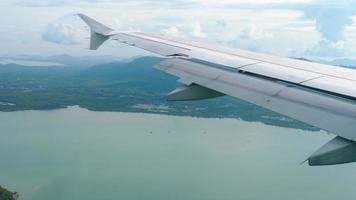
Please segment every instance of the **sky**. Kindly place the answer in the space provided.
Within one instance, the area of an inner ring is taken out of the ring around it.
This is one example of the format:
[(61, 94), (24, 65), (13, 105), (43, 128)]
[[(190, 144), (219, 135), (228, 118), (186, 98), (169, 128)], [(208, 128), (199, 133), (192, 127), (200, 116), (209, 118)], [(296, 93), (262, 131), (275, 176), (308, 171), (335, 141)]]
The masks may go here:
[(30, 0), (0, 0), (0, 28), (2, 32), (0, 36), (0, 56), (38, 55), (45, 56), (64, 54), (76, 56), (101, 55), (109, 55), (121, 57), (128, 57), (140, 55), (146, 55), (146, 52), (114, 42), (107, 42), (97, 51), (88, 50), (89, 40), (88, 42), (89, 30), (81, 20), (77, 17), (75, 13), (83, 13), (119, 31), (139, 31), (184, 38), (254, 51), (269, 53), (283, 56), (327, 59), (344, 58), (356, 58), (356, 1), (342, 0), (257, 0), (253, 1), (233, 0), (123, 0)]

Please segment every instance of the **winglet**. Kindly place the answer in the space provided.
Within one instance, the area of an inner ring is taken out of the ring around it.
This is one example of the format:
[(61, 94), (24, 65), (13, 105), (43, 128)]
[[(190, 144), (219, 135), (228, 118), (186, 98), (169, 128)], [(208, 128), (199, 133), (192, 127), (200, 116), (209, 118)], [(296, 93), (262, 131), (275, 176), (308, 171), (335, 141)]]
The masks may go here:
[(78, 14), (79, 17), (89, 26), (91, 31), (90, 40), (90, 48), (91, 50), (95, 50), (99, 48), (108, 38), (109, 40), (110, 33), (115, 30), (103, 24), (98, 22), (95, 20), (83, 14)]

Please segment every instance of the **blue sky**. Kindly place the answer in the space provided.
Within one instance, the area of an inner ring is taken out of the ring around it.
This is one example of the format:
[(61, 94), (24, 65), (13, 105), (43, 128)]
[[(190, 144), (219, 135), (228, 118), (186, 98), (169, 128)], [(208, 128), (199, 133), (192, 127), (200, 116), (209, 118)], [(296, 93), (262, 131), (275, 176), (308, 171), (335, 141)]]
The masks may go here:
[(0, 33), (0, 55), (53, 55), (66, 53), (70, 55), (113, 55), (123, 57), (135, 56), (146, 52), (112, 42), (106, 43), (100, 50), (95, 52), (87, 50), (88, 44), (88, 28), (73, 14), (78, 13), (84, 13), (97, 19), (116, 29), (124, 31), (143, 31), (153, 33), (163, 34), (220, 44), (232, 47), (240, 48), (286, 56), (298, 56), (327, 59), (338, 58), (356, 58), (356, 1), (312, 0), (257, 0), (253, 1), (233, 0), (151, 0), (133, 0), (129, 1), (111, 0), (13, 0), (0, 0), (0, 14), (2, 35)]

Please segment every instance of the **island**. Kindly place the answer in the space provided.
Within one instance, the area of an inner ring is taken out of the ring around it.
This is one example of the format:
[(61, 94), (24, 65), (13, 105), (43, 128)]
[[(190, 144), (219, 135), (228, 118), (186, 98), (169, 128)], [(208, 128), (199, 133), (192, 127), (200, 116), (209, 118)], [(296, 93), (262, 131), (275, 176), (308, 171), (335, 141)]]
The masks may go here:
[(11, 192), (1, 186), (0, 187), (0, 200), (17, 200), (19, 196), (17, 192)]

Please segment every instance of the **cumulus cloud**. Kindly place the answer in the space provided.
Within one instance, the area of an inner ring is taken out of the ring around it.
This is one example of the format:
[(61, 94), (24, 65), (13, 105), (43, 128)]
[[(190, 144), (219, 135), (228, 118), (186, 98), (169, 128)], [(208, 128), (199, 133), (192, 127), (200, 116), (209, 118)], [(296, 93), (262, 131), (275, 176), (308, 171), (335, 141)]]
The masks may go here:
[(171, 27), (165, 28), (162, 30), (161, 29), (161, 34), (174, 37), (184, 37), (184, 36), (179, 30), (176, 26), (169, 26)]
[(30, 6), (39, 6), (43, 7), (48, 6), (61, 6), (73, 4), (80, 5), (93, 3), (97, 3), (99, 1), (97, 0), (33, 0), (29, 1), (25, 0), (2, 0), (4, 4), (6, 5), (4, 2), (8, 1), (7, 2), (7, 5), (11, 5)]
[(204, 38), (208, 37), (207, 36), (207, 34), (206, 33), (202, 31), (201, 24), (197, 22), (196, 22), (193, 27), (193, 30), (191, 34), (193, 37)]
[(248, 39), (253, 40), (264, 39), (271, 38), (272, 36), (272, 34), (265, 32), (263, 29), (259, 28), (254, 24), (249, 24), (242, 30), (240, 35), (241, 39)]
[(326, 6), (320, 6), (316, 7), (312, 6), (311, 7), (307, 7), (303, 9), (306, 17), (315, 20), (317, 29), (323, 36), (327, 40), (335, 42), (341, 39), (343, 30), (347, 25), (352, 25), (353, 21), (351, 17), (352, 15), (356, 14), (356, 10), (345, 10), (345, 7), (339, 7), (341, 8), (336, 7)]
[(256, 0), (252, 1), (240, 0), (176, 0), (172, 1), (160, 0), (129, 0), (131, 1), (123, 0), (30, 0), (32, 1), (24, 0), (1, 0), (4, 1), (0, 3), (10, 5), (35, 6), (56, 6), (79, 5), (102, 4), (120, 4), (125, 3), (123, 4), (142, 5), (147, 5), (158, 4), (162, 6), (176, 6), (174, 7), (199, 6), (203, 5), (206, 6), (215, 6), (238, 5), (255, 5), (278, 4), (303, 4), (308, 3), (314, 0)]
[[(241, 24), (225, 23), (222, 27), (219, 22), (216, 25), (219, 31), (213, 36), (217, 42), (223, 45), (243, 49), (268, 53), (285, 56), (299, 57), (315, 53), (318, 49), (321, 38), (318, 31), (311, 29), (304, 30), (284, 28), (278, 25), (268, 26), (264, 26), (257, 24), (247, 23), (249, 24)], [(305, 35), (306, 37), (301, 38), (301, 35)]]
[(330, 45), (332, 48), (337, 49), (343, 49), (345, 46), (345, 41), (341, 40), (340, 40), (336, 42), (331, 42)]
[(55, 43), (59, 44), (63, 44), (70, 45), (79, 44), (84, 35), (83, 36), (83, 32), (79, 29), (68, 24), (58, 23), (53, 23), (47, 25), (43, 33), (42, 34), (42, 39), (46, 41)]
[[(329, 0), (256, 0), (252, 1), (236, 0), (176, 0), (172, 1), (156, 0), (134, 0), (130, 1), (118, 0), (35, 0), (31, 1), (23, 0), (3, 0), (0, 4), (10, 5), (5, 9), (1, 10), (0, 14), (11, 19), (9, 22), (5, 21), (1, 28), (8, 32), (21, 33), (31, 37), (31, 44), (38, 42), (37, 48), (42, 45), (44, 49), (50, 48), (63, 49), (74, 49), (73, 46), (60, 48), (54, 47), (47, 42), (68, 45), (77, 45), (78, 49), (84, 49), (89, 42), (82, 39), (88, 37), (89, 31), (82, 27), (86, 26), (78, 19), (79, 23), (69, 20), (55, 20), (67, 13), (80, 11), (120, 31), (132, 30), (153, 33), (160, 33), (176, 37), (198, 37), (197, 40), (220, 43), (234, 47), (279, 54), (290, 56), (319, 55), (346, 55), (346, 52), (352, 51), (356, 54), (355, 46), (356, 42), (356, 24), (352, 25), (351, 15), (356, 15), (355, 10), (356, 6), (351, 4), (345, 5), (343, 1)], [(99, 52), (110, 51), (114, 54), (118, 54), (118, 49), (107, 45)], [(12, 39), (11, 44), (17, 43), (15, 38), (25, 38), (16, 36)], [(25, 26), (34, 21), (38, 22), (32, 26)], [(8, 48), (0, 48), (2, 52), (8, 52)], [(39, 34), (43, 40), (37, 42)], [(17, 24), (17, 31), (11, 25)], [(12, 38), (3, 34), (2, 38)], [(14, 13), (6, 11), (13, 8)]]

